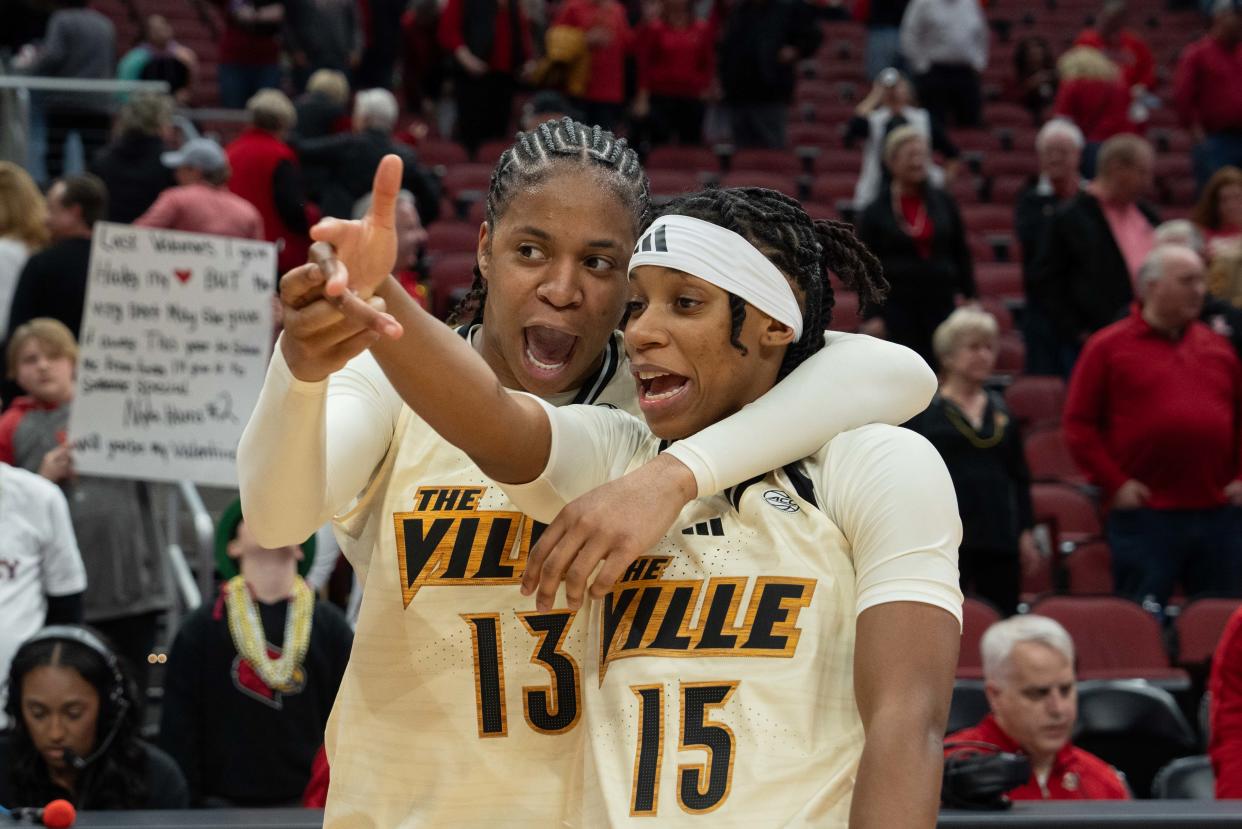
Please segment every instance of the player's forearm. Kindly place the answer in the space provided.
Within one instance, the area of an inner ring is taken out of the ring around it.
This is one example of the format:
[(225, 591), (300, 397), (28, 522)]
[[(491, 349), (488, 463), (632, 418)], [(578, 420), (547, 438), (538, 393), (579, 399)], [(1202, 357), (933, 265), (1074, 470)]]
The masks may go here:
[(262, 547), (275, 548), (300, 543), (332, 516), (334, 510), (327, 497), (326, 407), (328, 381), (305, 383), (294, 379), (284, 362), (281, 350), (278, 346), (255, 408), (239, 442), (237, 464), (241, 500), (248, 527)]
[(943, 767), (942, 735), (914, 710), (894, 710), (874, 723), (867, 733), (866, 743), (856, 780), (851, 809), (849, 829), (889, 829), (893, 827), (935, 827), (939, 804), (940, 784)]
[(935, 375), (920, 356), (908, 348), (871, 337), (832, 333), (828, 344), (763, 396), (735, 414), (666, 449), (694, 472), (699, 496), (708, 496), (752, 477), (812, 455), (841, 432), (873, 423), (900, 425), (926, 408), (937, 388)]
[(507, 392), (483, 357), (451, 329), (423, 310), (391, 276), (377, 291), (405, 332), (400, 339), (383, 338), (370, 350), (403, 401), (446, 440), (466, 452), (485, 474), (501, 483), (525, 483), (537, 478), (546, 466), (551, 448), (551, 432), (547, 416), (538, 402)]

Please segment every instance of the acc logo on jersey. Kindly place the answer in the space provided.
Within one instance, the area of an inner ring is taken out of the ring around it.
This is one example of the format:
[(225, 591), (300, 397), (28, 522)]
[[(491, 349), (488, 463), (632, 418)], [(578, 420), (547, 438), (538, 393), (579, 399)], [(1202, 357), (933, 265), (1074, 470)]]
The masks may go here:
[(777, 490), (769, 490), (763, 493), (764, 500), (770, 505), (783, 512), (792, 513), (799, 512), (800, 508), (785, 491)]

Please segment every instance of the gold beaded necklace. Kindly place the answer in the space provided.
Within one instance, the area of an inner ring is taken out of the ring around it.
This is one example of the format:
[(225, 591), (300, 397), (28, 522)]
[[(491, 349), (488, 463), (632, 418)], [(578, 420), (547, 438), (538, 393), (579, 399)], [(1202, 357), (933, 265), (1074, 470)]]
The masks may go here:
[(296, 675), (308, 648), (313, 609), (313, 594), (301, 577), (296, 577), (287, 614), (284, 637), (280, 656), (274, 660), (269, 657), (267, 643), (257, 608), (243, 577), (239, 574), (228, 582), (226, 600), (229, 628), (232, 640), (239, 654), (247, 660), (267, 686), (275, 691), (293, 691), (297, 688)]
[(954, 427), (977, 449), (989, 449), (995, 447), (1004, 439), (1008, 418), (1006, 414), (998, 410), (993, 410), (993, 434), (987, 438), (982, 438), (974, 427), (966, 422), (955, 403), (946, 399), (945, 414)]

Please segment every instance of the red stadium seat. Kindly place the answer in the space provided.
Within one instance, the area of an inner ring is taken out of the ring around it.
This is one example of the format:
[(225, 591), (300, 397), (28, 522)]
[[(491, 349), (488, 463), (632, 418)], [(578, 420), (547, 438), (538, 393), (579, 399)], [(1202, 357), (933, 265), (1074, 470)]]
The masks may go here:
[(1092, 499), (1074, 486), (1056, 483), (1036, 483), (1031, 485), (1031, 494), (1036, 523), (1047, 523), (1052, 528), (1054, 541), (1061, 543), (1067, 541), (1080, 542), (1098, 538), (1102, 535), (1103, 527), (1098, 507)]
[(1185, 606), (1177, 617), (1175, 624), (1178, 637), (1178, 663), (1189, 666), (1207, 666), (1211, 661), (1220, 638), (1229, 619), (1242, 605), (1242, 599), (1213, 599), (1209, 598), (1196, 600)]
[(437, 221), (427, 228), (428, 237), (427, 248), (430, 253), (472, 253), (476, 252), (479, 235), (479, 223), (448, 221)]
[(703, 185), (703, 173), (685, 170), (649, 169), (648, 173), (652, 195), (669, 196), (698, 191)]
[(1024, 293), (1021, 264), (1013, 263), (1000, 263), (984, 262), (976, 266), (975, 277), (979, 293), (983, 297), (994, 297), (1002, 299), (1023, 299)]
[(860, 151), (847, 149), (828, 149), (816, 160), (816, 168), (820, 173), (847, 174), (857, 177), (861, 168), (862, 156)]
[(981, 308), (994, 317), (998, 325), (1000, 333), (1003, 339), (1014, 331), (1014, 322), (1012, 314), (1002, 299), (992, 296), (982, 296), (979, 300)]
[(839, 146), (841, 141), (840, 126), (835, 124), (810, 122), (791, 123), (786, 130), (790, 146), (813, 146), (826, 148), (832, 146)]
[(1033, 481), (1049, 481), (1075, 485), (1082, 485), (1086, 483), (1086, 478), (1073, 459), (1066, 445), (1061, 430), (1053, 428), (1034, 432), (1025, 439), (1024, 450)]
[(1049, 426), (1054, 427), (1059, 424), (1064, 406), (1066, 390), (1065, 383), (1060, 377), (1040, 376), (1024, 376), (1016, 379), (1005, 391), (1005, 399), (1014, 418), (1025, 431), (1033, 427)]
[(718, 156), (711, 150), (705, 147), (678, 146), (655, 147), (646, 158), (644, 165), (650, 174), (656, 170), (689, 171), (715, 171), (719, 169)]
[(855, 293), (838, 289), (834, 285), (834, 306), (832, 310), (832, 319), (829, 328), (834, 331), (853, 332), (857, 331), (861, 322), (859, 304), (859, 299)]
[(434, 314), (441, 319), (446, 318), (472, 284), (476, 257), (474, 253), (450, 253), (435, 257), (430, 266), (428, 280), (432, 296), (432, 305)]
[(1053, 618), (1065, 627), (1074, 641), (1077, 658), (1079, 680), (1141, 678), (1166, 687), (1187, 688), (1189, 683), (1186, 672), (1171, 666), (1164, 645), (1159, 623), (1139, 605), (1117, 597), (1058, 596), (1047, 598), (1037, 603), (1031, 612)]
[(721, 186), (726, 188), (741, 187), (759, 187), (778, 191), (796, 199), (798, 195), (796, 175), (750, 170), (736, 170), (721, 176)]
[(789, 150), (747, 149), (740, 149), (733, 153), (729, 161), (730, 174), (742, 171), (751, 171), (778, 174), (795, 177), (803, 172), (802, 162), (794, 152)]
[(822, 173), (814, 177), (812, 185), (812, 198), (817, 201), (832, 203), (842, 199), (852, 199), (858, 177), (857, 168), (853, 172), (839, 173)]
[(1019, 374), (1023, 371), (1025, 363), (1025, 346), (1021, 336), (1013, 332), (1002, 334), (998, 343), (998, 353), (995, 371), (1004, 374)]
[(1074, 595), (1113, 595), (1114, 585), (1112, 574), (1111, 553), (1106, 542), (1098, 540), (1083, 543), (1076, 546), (1074, 550), (1066, 556), (1065, 563), (1069, 580), (1069, 592)]
[(440, 139), (431, 139), (419, 145), (417, 149), (419, 161), (423, 164), (431, 166), (440, 165), (450, 166), (469, 163), (465, 149), (457, 143)]
[(966, 204), (961, 206), (961, 212), (968, 232), (976, 234), (985, 234), (1002, 231), (1012, 231), (1014, 216), (1013, 209), (1010, 205), (1000, 204)]
[(442, 180), (444, 190), (450, 198), (455, 198), (461, 192), (465, 190), (472, 190), (486, 193), (489, 188), (493, 165), (469, 163), (451, 165), (447, 168)]
[(983, 635), (990, 626), (1001, 619), (1000, 613), (989, 603), (968, 596), (963, 603), (963, 624), (957, 672), (958, 678), (978, 678), (982, 676), (982, 663), (980, 644)]
[(494, 167), (502, 154), (512, 146), (512, 140), (494, 140), (483, 143), (478, 150), (476, 158), (476, 163), (486, 164)]

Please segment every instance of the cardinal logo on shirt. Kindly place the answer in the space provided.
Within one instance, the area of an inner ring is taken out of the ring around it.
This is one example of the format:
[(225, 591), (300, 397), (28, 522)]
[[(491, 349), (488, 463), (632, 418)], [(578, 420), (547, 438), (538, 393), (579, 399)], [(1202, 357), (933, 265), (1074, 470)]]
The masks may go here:
[[(280, 690), (270, 688), (254, 669), (250, 662), (236, 654), (230, 667), (234, 686), (242, 693), (276, 710), (283, 709), (283, 696), (300, 693), (305, 687), (305, 671), (301, 665), (296, 668), (289, 686)], [(282, 651), (269, 643), (266, 648), (269, 659), (278, 659)]]

